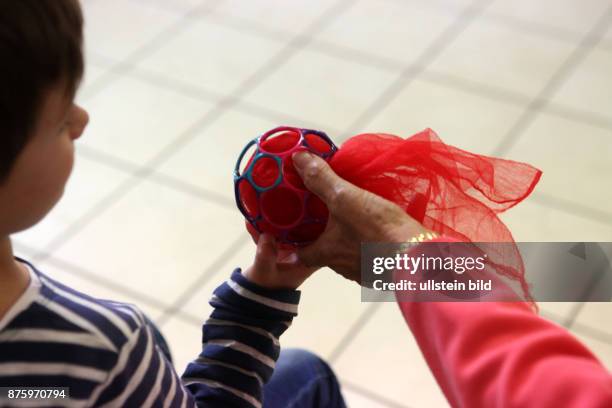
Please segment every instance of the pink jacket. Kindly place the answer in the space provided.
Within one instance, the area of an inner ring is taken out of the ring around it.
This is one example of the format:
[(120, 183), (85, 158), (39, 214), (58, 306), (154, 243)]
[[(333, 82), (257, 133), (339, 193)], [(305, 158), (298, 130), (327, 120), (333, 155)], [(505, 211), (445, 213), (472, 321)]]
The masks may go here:
[(430, 368), (452, 407), (484, 408), (503, 407), (518, 407), (557, 408), (561, 407), (612, 408), (612, 376), (591, 352), (565, 329), (538, 316), (527, 303), (515, 302), (491, 303), (449, 303), (445, 302), (413, 303), (399, 303), (400, 308), (418, 343)]

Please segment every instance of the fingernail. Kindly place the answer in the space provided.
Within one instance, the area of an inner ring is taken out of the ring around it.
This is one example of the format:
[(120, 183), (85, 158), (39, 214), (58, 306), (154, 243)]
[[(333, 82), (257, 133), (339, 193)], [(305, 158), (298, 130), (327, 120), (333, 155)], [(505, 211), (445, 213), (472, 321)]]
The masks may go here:
[(314, 158), (313, 154), (307, 151), (298, 151), (292, 155), (292, 159), (294, 164), (296, 168), (300, 169), (307, 165), (309, 161), (310, 161)]
[(288, 258), (285, 258), (284, 262), (290, 264), (297, 264), (299, 261), (298, 255), (295, 253), (291, 253), (291, 254), (286, 257)]

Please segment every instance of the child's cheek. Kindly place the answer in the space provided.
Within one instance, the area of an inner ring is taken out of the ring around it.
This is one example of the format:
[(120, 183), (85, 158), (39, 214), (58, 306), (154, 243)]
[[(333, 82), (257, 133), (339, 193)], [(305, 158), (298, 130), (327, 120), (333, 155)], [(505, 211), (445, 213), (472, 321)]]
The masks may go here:
[(34, 207), (30, 207), (28, 217), (32, 225), (41, 220), (55, 205), (59, 201), (63, 194), (65, 186), (73, 168), (74, 160), (74, 147), (67, 137), (65, 140), (57, 141), (53, 146), (39, 146), (42, 148), (32, 153), (38, 160), (30, 160), (28, 164), (29, 173), (27, 183), (27, 190), (25, 195), (30, 197), (33, 203), (37, 203)]

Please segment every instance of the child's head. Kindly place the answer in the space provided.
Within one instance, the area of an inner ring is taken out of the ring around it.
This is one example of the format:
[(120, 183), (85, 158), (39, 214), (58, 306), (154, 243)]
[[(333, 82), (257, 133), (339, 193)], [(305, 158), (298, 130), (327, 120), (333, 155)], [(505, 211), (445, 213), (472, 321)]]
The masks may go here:
[(43, 218), (59, 199), (72, 168), (74, 151), (73, 142), (82, 132), (88, 121), (87, 113), (72, 102), (83, 73), (82, 33), (83, 19), (78, 0), (0, 0), (0, 119), (0, 237), (28, 228)]

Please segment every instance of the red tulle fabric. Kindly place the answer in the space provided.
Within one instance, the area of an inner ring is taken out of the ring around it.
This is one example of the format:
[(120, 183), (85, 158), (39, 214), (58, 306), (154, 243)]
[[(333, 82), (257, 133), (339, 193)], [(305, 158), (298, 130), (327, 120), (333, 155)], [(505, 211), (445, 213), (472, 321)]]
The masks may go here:
[[(525, 199), (533, 190), (541, 175), (539, 170), (527, 164), (475, 154), (447, 145), (429, 128), (406, 139), (388, 134), (361, 134), (348, 139), (332, 157), (330, 165), (337, 174), (351, 183), (385, 198), (397, 204), (427, 228), (440, 234), (464, 241), (489, 243), (500, 242), (514, 243), (513, 236), (497, 215)], [(499, 273), (520, 282), (523, 290), (528, 297), (527, 285), (524, 280), (524, 270), (521, 257), (515, 246), (511, 244), (511, 250), (489, 255), (491, 261), (496, 264)], [(289, 211), (286, 203), (277, 200), (272, 211), (281, 213)], [(279, 143), (278, 138), (268, 141)], [(251, 234), (257, 232), (249, 228)]]

